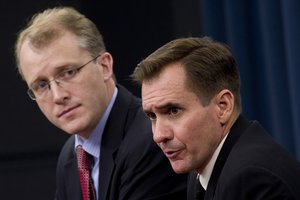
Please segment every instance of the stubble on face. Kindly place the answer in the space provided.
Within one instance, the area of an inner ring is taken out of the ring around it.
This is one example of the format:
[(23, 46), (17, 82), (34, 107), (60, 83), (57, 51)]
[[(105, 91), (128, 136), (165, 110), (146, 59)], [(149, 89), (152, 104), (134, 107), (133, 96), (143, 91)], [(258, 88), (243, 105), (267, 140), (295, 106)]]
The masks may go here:
[(218, 134), (219, 130), (219, 123), (215, 113), (216, 112), (215, 105), (212, 103), (204, 107), (195, 93), (186, 88), (185, 78), (185, 72), (180, 63), (173, 63), (164, 69), (159, 76), (149, 81), (143, 82), (142, 89), (142, 93), (143, 107), (146, 113), (153, 115), (157, 118), (152, 121), (153, 136), (154, 140), (160, 147), (169, 159), (173, 169), (177, 173), (184, 173), (203, 169), (206, 165), (211, 157), (219, 142), (220, 138)]

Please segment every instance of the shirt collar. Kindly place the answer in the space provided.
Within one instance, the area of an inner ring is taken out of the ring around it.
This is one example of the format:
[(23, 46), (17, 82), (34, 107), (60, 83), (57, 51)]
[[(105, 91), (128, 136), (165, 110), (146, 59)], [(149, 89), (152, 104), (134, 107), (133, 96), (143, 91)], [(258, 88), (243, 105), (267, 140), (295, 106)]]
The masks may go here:
[(113, 95), (105, 112), (100, 121), (97, 125), (95, 129), (92, 133), (87, 140), (83, 140), (79, 135), (75, 134), (75, 145), (74, 147), (75, 149), (78, 145), (82, 145), (83, 149), (88, 153), (93, 156), (97, 158), (99, 158), (100, 154), (100, 147), (101, 141), (105, 126), (113, 105), (116, 99), (118, 91), (118, 89), (116, 86)]
[(207, 189), (208, 183), (210, 179), (212, 172), (214, 166), (217, 158), (224, 143), (227, 137), (228, 133), (227, 133), (220, 143), (217, 148), (213, 154), (213, 155), (206, 167), (204, 169), (202, 173), (197, 176), (199, 179), (200, 183), (205, 190)]

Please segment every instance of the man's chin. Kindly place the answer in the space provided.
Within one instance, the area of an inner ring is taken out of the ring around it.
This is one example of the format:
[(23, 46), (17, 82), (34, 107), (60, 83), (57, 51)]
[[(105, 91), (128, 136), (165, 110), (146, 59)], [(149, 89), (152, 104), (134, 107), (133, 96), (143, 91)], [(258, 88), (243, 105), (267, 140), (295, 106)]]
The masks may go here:
[(184, 165), (183, 161), (170, 161), (171, 163), (172, 168), (175, 173), (180, 174), (186, 173), (189, 172), (189, 171), (185, 165)]
[(78, 128), (70, 126), (66, 126), (62, 127), (57, 127), (59, 128), (63, 131), (70, 135), (73, 135), (79, 133), (80, 131)]

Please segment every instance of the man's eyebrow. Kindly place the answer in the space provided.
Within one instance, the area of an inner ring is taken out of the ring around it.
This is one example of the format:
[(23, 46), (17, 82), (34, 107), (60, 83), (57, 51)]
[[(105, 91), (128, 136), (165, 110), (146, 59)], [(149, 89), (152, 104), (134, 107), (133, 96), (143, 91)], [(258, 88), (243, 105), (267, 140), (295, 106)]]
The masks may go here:
[[(167, 103), (155, 106), (152, 107), (156, 110), (164, 110), (168, 109), (172, 107), (179, 107), (179, 104), (178, 103), (168, 102)], [(151, 113), (152, 111), (148, 109), (144, 109), (144, 112), (147, 113)]]
[(154, 107), (157, 109), (162, 110), (172, 107), (177, 107), (180, 105), (178, 103), (168, 102), (167, 103)]
[[(66, 70), (74, 68), (75, 65), (73, 64), (65, 63), (65, 64), (54, 67), (52, 68), (54, 68), (52, 74), (53, 72), (54, 76), (63, 71)], [(48, 77), (44, 75), (38, 75), (35, 77), (34, 78), (30, 85), (31, 85), (39, 81), (47, 81), (49, 77)]]

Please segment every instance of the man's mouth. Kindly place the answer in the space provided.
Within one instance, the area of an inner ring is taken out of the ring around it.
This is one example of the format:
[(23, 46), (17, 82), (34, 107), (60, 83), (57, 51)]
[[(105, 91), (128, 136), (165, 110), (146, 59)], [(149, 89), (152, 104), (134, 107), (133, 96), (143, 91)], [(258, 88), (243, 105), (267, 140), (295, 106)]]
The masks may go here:
[(80, 107), (78, 105), (76, 106), (74, 106), (66, 109), (61, 112), (58, 116), (58, 118), (63, 117), (61, 116), (67, 115), (67, 114), (72, 112), (72, 111), (78, 107)]

